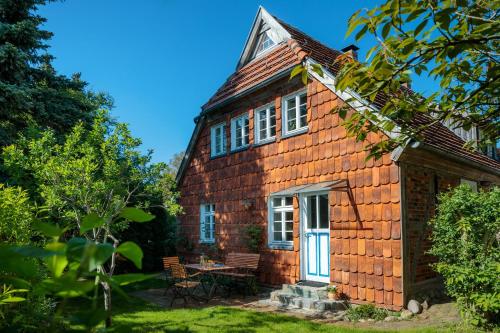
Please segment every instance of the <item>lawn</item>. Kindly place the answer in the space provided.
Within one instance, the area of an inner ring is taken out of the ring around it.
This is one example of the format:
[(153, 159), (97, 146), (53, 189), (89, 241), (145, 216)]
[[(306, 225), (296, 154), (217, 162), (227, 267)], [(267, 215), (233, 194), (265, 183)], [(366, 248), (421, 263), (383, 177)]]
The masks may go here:
[[(192, 309), (166, 309), (133, 298), (132, 302), (114, 302), (113, 332), (210, 332), (233, 333), (245, 332), (256, 333), (264, 332), (295, 333), (309, 333), (334, 332), (338, 333), (349, 332), (374, 332), (375, 330), (342, 327), (329, 324), (322, 324), (285, 315), (266, 313), (221, 306)], [(428, 329), (408, 330), (403, 331), (408, 333), (413, 332), (417, 333), (432, 332), (453, 332), (456, 328), (443, 329), (427, 328)]]

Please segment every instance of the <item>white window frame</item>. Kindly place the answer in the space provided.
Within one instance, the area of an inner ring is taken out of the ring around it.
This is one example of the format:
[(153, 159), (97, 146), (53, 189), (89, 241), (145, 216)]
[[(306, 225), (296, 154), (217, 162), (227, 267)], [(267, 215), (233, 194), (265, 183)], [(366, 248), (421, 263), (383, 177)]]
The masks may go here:
[[(211, 127), (210, 136), (210, 155), (211, 157), (215, 157), (222, 156), (226, 154), (226, 140), (225, 127), (226, 123), (222, 122)], [(221, 144), (221, 151), (219, 152), (216, 151), (217, 144), (216, 139), (216, 130), (220, 128), (221, 130), (222, 141)]]
[[(294, 213), (293, 202), (293, 195), (287, 195), (285, 196), (270, 196), (268, 200), (268, 245), (270, 248), (287, 249), (293, 249), (293, 241), (286, 241), (286, 221), (285, 216), (286, 212), (292, 212), (292, 217)], [(274, 213), (282, 213), (282, 218), (281, 223), (282, 241), (274, 241)], [(278, 207), (273, 207), (273, 199), (282, 199), (282, 205)], [(286, 205), (286, 197), (292, 198), (292, 205)], [(292, 220), (292, 239), (293, 237), (293, 218)]]
[[(246, 113), (231, 119), (231, 151), (236, 151), (244, 149), (248, 147), (250, 143), (249, 132), (250, 134), (250, 126), (249, 115), (250, 114)], [(236, 146), (236, 123), (241, 120), (244, 122), (241, 128), (242, 145), (240, 146)], [(248, 120), (248, 128), (245, 133), (244, 119)], [(248, 138), (246, 143), (244, 143), (244, 140), (245, 136)]]
[[(301, 90), (293, 93), (282, 97), (282, 105), (281, 109), (282, 117), (282, 137), (291, 136), (296, 134), (300, 134), (308, 131), (307, 114), (308, 110), (307, 109), (307, 92), (306, 88)], [(295, 98), (295, 102), (296, 104), (295, 109), (295, 113), (297, 124), (296, 129), (292, 130), (288, 130), (288, 114), (287, 110), (288, 106), (288, 100), (293, 99), (291, 98)], [(305, 93), (306, 97), (306, 125), (302, 127), (298, 127), (300, 124), (300, 96), (304, 95)]]
[[(276, 108), (274, 103), (270, 103), (254, 110), (254, 140), (255, 144), (260, 144), (274, 141), (276, 137)], [(261, 123), (260, 112), (266, 111), (266, 138), (262, 139), (260, 136), (261, 128)], [(274, 107), (275, 129), (275, 134), (271, 137), (271, 111)]]
[[(273, 39), (269, 33), (270, 29), (269, 29), (262, 32), (260, 32), (258, 37), (257, 42), (255, 45), (255, 50), (254, 48), (252, 59), (258, 58), (259, 57), (264, 54), (265, 54), (271, 50), (278, 45)], [(258, 51), (258, 49), (262, 41), (264, 35), (266, 35), (273, 43), (272, 45), (260, 51)]]
[(464, 178), (461, 178), (460, 181), (461, 184), (467, 184), (474, 192), (478, 192), (478, 182)]
[[(215, 204), (204, 203), (206, 204), (200, 204), (200, 243), (215, 243)], [(210, 236), (206, 238), (205, 231), (207, 227), (205, 219), (208, 216), (210, 220), (210, 225), (208, 226), (210, 229)], [(208, 208), (210, 209), (207, 213), (206, 208), (207, 206), (211, 206)]]

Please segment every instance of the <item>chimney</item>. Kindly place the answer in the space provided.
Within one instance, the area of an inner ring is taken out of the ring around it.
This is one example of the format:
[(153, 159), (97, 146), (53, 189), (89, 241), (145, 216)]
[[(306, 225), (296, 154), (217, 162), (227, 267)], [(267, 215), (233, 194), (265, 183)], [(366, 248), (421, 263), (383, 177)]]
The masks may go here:
[(353, 44), (352, 44), (340, 50), (344, 53), (351, 56), (353, 59), (357, 60), (357, 52), (359, 49), (360, 48)]

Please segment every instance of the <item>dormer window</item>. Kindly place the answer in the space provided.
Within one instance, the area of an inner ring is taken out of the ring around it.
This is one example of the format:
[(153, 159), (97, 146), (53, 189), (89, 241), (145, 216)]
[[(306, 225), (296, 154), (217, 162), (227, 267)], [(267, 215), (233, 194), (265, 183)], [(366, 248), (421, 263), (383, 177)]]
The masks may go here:
[(271, 38), (269, 35), (269, 30), (268, 30), (261, 32), (259, 35), (257, 46), (255, 50), (254, 58), (258, 56), (271, 48), (275, 45), (275, 43)]

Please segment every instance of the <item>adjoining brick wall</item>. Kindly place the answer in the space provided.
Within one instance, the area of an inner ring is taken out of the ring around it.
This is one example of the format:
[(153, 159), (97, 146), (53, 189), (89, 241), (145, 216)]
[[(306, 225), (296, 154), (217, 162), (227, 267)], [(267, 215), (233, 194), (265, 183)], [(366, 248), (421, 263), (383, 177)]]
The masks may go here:
[[(284, 79), (224, 107), (203, 128), (194, 149), (194, 153), (180, 184), (181, 203), (186, 213), (179, 218), (181, 232), (195, 248), (189, 254), (197, 254), (211, 249), (199, 243), (199, 211), (201, 203), (213, 203), (216, 207), (216, 243), (221, 255), (233, 251), (247, 251), (245, 243), (245, 226), (258, 224), (264, 228), (264, 237), (261, 249), (260, 281), (269, 284), (293, 283), (300, 279), (300, 254), (299, 201), (294, 198), (294, 250), (274, 250), (267, 247), (268, 198), (270, 194), (297, 185), (336, 180), (348, 180), (354, 202), (350, 201), (347, 193), (331, 191), (329, 197), (331, 208), (331, 238), (330, 243), (331, 261), (331, 281), (355, 303), (371, 302), (390, 308), (399, 309), (403, 305), (402, 284), (400, 203), (399, 168), (387, 154), (378, 160), (365, 161), (364, 144), (347, 137), (338, 115), (329, 112), (343, 101), (315, 80), (308, 85), (308, 133), (281, 139), (281, 97), (302, 88), (301, 82)], [(230, 118), (249, 111), (250, 125), (250, 143), (253, 144), (253, 109), (273, 101), (276, 107), (277, 137), (276, 142), (250, 148), (224, 157), (210, 159), (210, 126), (225, 120), (228, 144), (230, 138), (229, 128)], [(369, 142), (380, 140), (380, 136), (373, 134), (368, 137)]]
[(437, 195), (447, 191), (459, 185), (461, 178), (477, 181), (480, 188), (480, 181), (484, 180), (494, 184), (500, 184), (500, 178), (489, 173), (483, 172), (475, 168), (449, 160), (444, 157), (418, 150), (412, 150), (402, 158), (403, 182), (404, 189), (403, 207), (405, 211), (405, 233), (404, 237), (405, 257), (405, 292), (407, 297), (412, 297), (418, 294), (425, 294), (431, 289), (442, 287), (439, 275), (431, 268), (431, 264), (435, 262), (435, 258), (427, 253), (432, 244), (430, 239), (431, 229), (429, 222), (434, 215), (437, 204)]
[(455, 176), (447, 174), (438, 174), (433, 170), (428, 168), (412, 165), (407, 165), (406, 170), (407, 230), (405, 242), (407, 242), (408, 254), (407, 262), (409, 266), (409, 275), (406, 282), (410, 285), (434, 278), (438, 276), (429, 265), (436, 261), (432, 256), (427, 253), (431, 246), (430, 234), (431, 230), (429, 223), (428, 223), (435, 213), (436, 203), (436, 195), (440, 192), (446, 191), (451, 187), (455, 187), (460, 183), (460, 179)]

